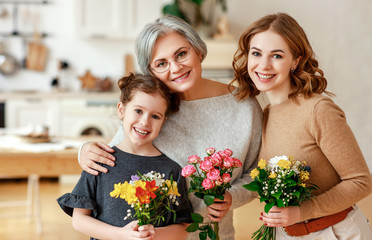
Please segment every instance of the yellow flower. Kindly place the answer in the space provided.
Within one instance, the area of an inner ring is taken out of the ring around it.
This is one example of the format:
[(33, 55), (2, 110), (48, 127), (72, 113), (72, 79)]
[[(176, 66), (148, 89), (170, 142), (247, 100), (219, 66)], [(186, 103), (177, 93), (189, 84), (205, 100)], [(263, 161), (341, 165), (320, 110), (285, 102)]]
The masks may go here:
[(127, 202), (130, 205), (135, 202), (136, 202), (138, 198), (136, 196), (136, 187), (132, 185), (127, 182), (125, 182), (123, 186), (123, 190), (122, 193), (121, 198), (124, 198)]
[(258, 166), (260, 169), (264, 169), (265, 168), (267, 164), (265, 160), (263, 159), (262, 159), (258, 162)]
[(302, 184), (298, 184), (301, 186), (305, 188), (306, 188), (306, 184), (304, 183), (300, 183)]
[(300, 179), (303, 181), (307, 181), (309, 178), (309, 174), (311, 174), (307, 171), (301, 171), (299, 175)]
[(277, 174), (275, 172), (271, 172), (269, 176), (268, 177), (273, 179), (277, 177)]
[(253, 179), (259, 175), (259, 170), (258, 172), (257, 168), (256, 168), (252, 170), (250, 174), (251, 178)]
[(122, 191), (122, 184), (120, 183), (116, 184), (114, 184), (114, 189), (111, 193), (110, 191), (110, 196), (113, 197), (114, 197), (118, 198), (120, 195)]
[(145, 182), (141, 180), (137, 180), (136, 182), (135, 180), (135, 186), (134, 184), (135, 188), (140, 187), (144, 190), (146, 190), (146, 182)]
[(280, 168), (285, 169), (289, 169), (291, 164), (291, 162), (287, 160), (282, 159), (280, 160), (279, 160), (277, 164)]
[(168, 188), (169, 188), (168, 195), (175, 194), (173, 195), (181, 196), (178, 191), (177, 182), (173, 181), (173, 185), (170, 180), (165, 180), (165, 183)]

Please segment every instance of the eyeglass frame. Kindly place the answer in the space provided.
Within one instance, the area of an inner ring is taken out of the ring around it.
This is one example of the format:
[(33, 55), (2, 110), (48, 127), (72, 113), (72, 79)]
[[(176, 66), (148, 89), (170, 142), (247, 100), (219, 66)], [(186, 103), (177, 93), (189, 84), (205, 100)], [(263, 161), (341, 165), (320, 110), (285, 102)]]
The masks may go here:
[[(189, 59), (191, 54), (191, 50), (192, 46), (191, 45), (188, 47), (182, 47), (178, 50), (183, 50), (181, 49), (185, 48), (189, 49), (187, 51), (188, 54), (186, 58), (181, 61), (176, 61), (174, 56), (172, 61), (168, 61), (167, 59), (168, 66), (164, 71), (160, 72), (154, 69), (151, 65), (150, 63), (149, 68), (156, 73), (164, 73), (168, 71), (171, 67), (171, 62), (174, 62), (178, 64), (179, 65), (180, 65)], [(175, 54), (175, 57), (176, 55), (183, 51), (179, 51)]]

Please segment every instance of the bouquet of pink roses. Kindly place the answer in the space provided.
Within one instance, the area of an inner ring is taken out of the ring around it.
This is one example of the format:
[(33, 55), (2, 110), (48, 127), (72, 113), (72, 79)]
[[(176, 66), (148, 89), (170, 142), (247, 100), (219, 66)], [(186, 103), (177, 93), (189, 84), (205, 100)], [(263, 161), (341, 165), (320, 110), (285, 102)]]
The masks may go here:
[[(229, 148), (222, 151), (216, 152), (215, 148), (211, 147), (206, 149), (207, 155), (203, 160), (197, 155), (193, 155), (188, 158), (188, 162), (192, 164), (185, 166), (182, 170), (182, 176), (187, 177), (191, 177), (189, 192), (193, 192), (197, 198), (203, 199), (205, 204), (209, 206), (214, 203), (214, 199), (217, 198), (223, 200), (225, 192), (231, 187), (230, 181), (232, 176), (233, 169), (242, 166), (241, 160), (231, 157), (233, 153)], [(204, 240), (208, 237), (213, 240), (219, 240), (218, 227), (218, 222), (212, 222), (214, 226), (213, 230), (211, 224), (203, 224), (203, 217), (199, 214), (193, 212), (192, 217), (194, 223), (190, 224), (186, 231), (193, 232), (200, 230), (199, 239)]]

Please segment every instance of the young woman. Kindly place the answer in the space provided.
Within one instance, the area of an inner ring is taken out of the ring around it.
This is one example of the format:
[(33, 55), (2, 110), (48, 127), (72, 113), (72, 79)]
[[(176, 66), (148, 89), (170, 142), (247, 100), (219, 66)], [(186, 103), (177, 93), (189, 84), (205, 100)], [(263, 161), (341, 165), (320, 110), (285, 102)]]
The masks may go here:
[[(207, 221), (207, 216), (213, 221), (220, 221), (220, 239), (234, 239), (233, 216), (233, 209), (241, 206), (252, 199), (252, 194), (244, 189), (242, 185), (250, 182), (249, 172), (256, 164), (261, 139), (262, 111), (257, 101), (253, 96), (239, 102), (230, 91), (234, 90), (225, 84), (202, 77), (202, 69), (201, 64), (207, 53), (206, 45), (191, 26), (185, 22), (177, 18), (169, 16), (164, 16), (146, 26), (139, 35), (136, 42), (136, 50), (139, 65), (143, 73), (155, 76), (162, 81), (181, 98), (180, 109), (176, 114), (172, 114), (164, 125), (163, 129), (154, 143), (157, 148), (183, 167), (187, 165), (188, 157), (195, 154), (203, 155), (206, 148), (211, 147), (218, 149), (231, 148), (234, 152), (234, 156), (242, 161), (243, 167), (235, 170), (231, 181), (233, 186), (225, 195), (223, 200), (216, 199), (214, 204), (208, 207), (201, 200), (190, 194), (190, 198), (194, 211), (200, 213)], [(93, 162), (96, 161), (112, 165), (111, 148), (102, 143), (87, 143), (81, 148), (80, 159), (80, 164), (84, 170), (94, 174), (105, 169)], [(118, 131), (111, 144), (122, 141), (123, 135)], [(199, 239), (198, 232), (188, 234), (188, 239)]]
[(268, 227), (277, 227), (277, 239), (293, 239), (295, 235), (300, 239), (366, 239), (372, 239), (372, 233), (367, 220), (355, 204), (371, 192), (371, 176), (368, 167), (351, 130), (346, 121), (344, 112), (328, 97), (321, 94), (333, 95), (326, 91), (327, 81), (318, 65), (318, 61), (314, 57), (314, 53), (305, 33), (298, 23), (287, 14), (280, 13), (263, 17), (252, 24), (241, 36), (239, 42), (239, 48), (234, 58), (235, 79), (240, 87), (236, 95), (241, 99), (255, 96), (261, 92), (265, 92), (270, 102), (264, 110), (264, 117), (262, 135), (262, 143), (259, 158), (267, 159), (281, 155), (289, 155), (298, 160), (305, 161), (312, 169), (310, 182), (318, 186), (319, 190), (315, 192), (315, 197), (296, 206), (282, 208), (274, 207), (267, 214), (263, 212), (260, 218)]
[[(110, 167), (110, 173), (96, 176), (83, 172), (79, 181), (72, 192), (59, 197), (58, 202), (64, 211), (73, 217), (73, 224), (74, 228), (96, 239), (172, 239), (176, 240), (185, 239), (187, 235), (185, 223), (192, 222), (191, 216), (192, 208), (187, 196), (186, 180), (181, 176), (181, 167), (158, 150), (152, 143), (159, 133), (166, 119), (169, 112), (178, 111), (178, 105), (172, 100), (172, 95), (164, 83), (151, 76), (136, 76), (132, 74), (130, 76), (120, 79), (118, 84), (121, 91), (120, 101), (118, 105), (118, 115), (122, 122), (124, 140), (113, 148), (116, 159), (116, 168)], [(143, 175), (152, 171), (164, 174), (164, 179), (173, 179), (177, 184), (180, 195), (178, 199), (179, 205), (174, 208), (176, 215), (175, 222), (172, 214), (167, 214), (164, 220), (157, 226), (147, 225), (139, 227), (136, 222), (129, 219), (123, 219), (132, 208), (124, 200), (110, 197), (110, 193), (113, 189), (115, 184), (119, 183), (130, 182), (131, 176), (139, 173)]]

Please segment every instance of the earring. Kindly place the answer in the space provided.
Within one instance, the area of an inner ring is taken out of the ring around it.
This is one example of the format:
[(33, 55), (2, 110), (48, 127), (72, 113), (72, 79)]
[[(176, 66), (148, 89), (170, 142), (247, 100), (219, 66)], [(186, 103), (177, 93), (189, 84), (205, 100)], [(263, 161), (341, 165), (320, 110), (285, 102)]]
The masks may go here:
[(294, 73), (296, 69), (297, 68), (291, 68), (291, 70), (290, 70), (293, 75)]

